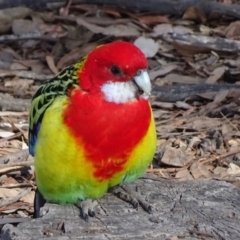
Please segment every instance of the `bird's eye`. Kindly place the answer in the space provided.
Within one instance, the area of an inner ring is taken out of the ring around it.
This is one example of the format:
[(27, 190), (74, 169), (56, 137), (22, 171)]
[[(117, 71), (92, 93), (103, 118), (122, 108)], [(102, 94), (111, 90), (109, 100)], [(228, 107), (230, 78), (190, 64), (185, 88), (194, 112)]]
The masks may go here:
[(111, 66), (110, 70), (113, 75), (118, 76), (122, 74), (122, 73), (119, 67), (115, 65), (114, 65), (112, 66)]

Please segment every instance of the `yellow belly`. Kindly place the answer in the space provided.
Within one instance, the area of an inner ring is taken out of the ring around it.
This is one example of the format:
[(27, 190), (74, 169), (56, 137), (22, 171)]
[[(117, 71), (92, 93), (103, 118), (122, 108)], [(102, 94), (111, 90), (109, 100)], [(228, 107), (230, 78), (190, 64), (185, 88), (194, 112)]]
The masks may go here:
[(63, 107), (66, 101), (66, 97), (58, 97), (45, 113), (38, 136), (38, 139), (35, 150), (35, 168), (38, 188), (45, 198), (50, 201), (60, 203), (74, 203), (79, 199), (83, 200), (87, 198), (100, 198), (108, 189), (108, 188), (124, 182), (130, 182), (141, 176), (153, 158), (156, 146), (156, 134), (154, 121), (152, 116), (150, 125), (146, 135), (137, 145), (130, 155), (128, 160), (124, 168), (124, 170), (114, 175), (111, 179), (99, 181), (93, 176), (93, 167), (90, 161), (85, 158), (84, 147), (77, 144), (74, 138), (69, 132), (69, 130), (63, 123), (62, 115)]

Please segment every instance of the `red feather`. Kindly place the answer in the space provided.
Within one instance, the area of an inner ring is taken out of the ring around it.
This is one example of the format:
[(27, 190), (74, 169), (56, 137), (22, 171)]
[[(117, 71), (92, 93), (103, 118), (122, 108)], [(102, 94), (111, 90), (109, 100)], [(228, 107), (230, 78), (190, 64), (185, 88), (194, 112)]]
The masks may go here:
[(86, 151), (86, 158), (91, 161), (95, 169), (94, 176), (100, 180), (109, 179), (115, 174), (124, 169), (124, 165), (128, 158), (128, 156), (139, 141), (143, 138), (147, 131), (151, 120), (151, 112), (148, 101), (141, 99), (132, 102), (121, 104), (112, 103), (106, 101), (98, 95), (84, 92), (76, 89), (70, 97), (70, 103), (64, 113), (64, 119), (65, 123), (69, 128), (71, 132), (75, 137), (78, 144), (82, 146), (83, 145)]

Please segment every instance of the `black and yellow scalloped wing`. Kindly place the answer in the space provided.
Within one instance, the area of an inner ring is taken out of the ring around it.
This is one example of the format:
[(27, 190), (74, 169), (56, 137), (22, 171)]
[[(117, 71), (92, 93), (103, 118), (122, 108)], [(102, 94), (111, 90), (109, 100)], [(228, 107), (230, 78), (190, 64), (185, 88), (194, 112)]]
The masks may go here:
[(56, 97), (60, 96), (67, 95), (69, 89), (73, 87), (78, 89), (79, 87), (77, 72), (82, 67), (83, 61), (82, 61), (74, 65), (68, 67), (63, 70), (56, 76), (43, 84), (37, 91), (34, 95), (31, 104), (29, 120), (29, 151), (32, 156), (34, 156), (34, 149), (37, 142), (38, 135), (41, 125), (42, 120), (46, 111), (53, 102)]

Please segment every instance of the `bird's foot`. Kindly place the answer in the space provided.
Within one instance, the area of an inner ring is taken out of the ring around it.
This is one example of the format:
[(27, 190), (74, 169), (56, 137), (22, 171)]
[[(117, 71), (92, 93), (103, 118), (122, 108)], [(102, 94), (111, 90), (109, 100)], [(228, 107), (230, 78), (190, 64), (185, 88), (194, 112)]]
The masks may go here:
[(126, 186), (121, 186), (113, 187), (111, 190), (112, 193), (116, 196), (122, 200), (127, 202), (131, 204), (134, 208), (138, 209), (139, 204), (144, 210), (150, 214), (153, 212), (152, 206), (147, 202), (137, 193), (133, 191), (130, 187), (125, 185)]
[(97, 201), (90, 199), (88, 199), (83, 201), (79, 200), (76, 204), (76, 205), (80, 210), (82, 214), (82, 218), (87, 222), (89, 221), (89, 216), (91, 217), (95, 217), (95, 212), (94, 210), (97, 205), (98, 205)]

